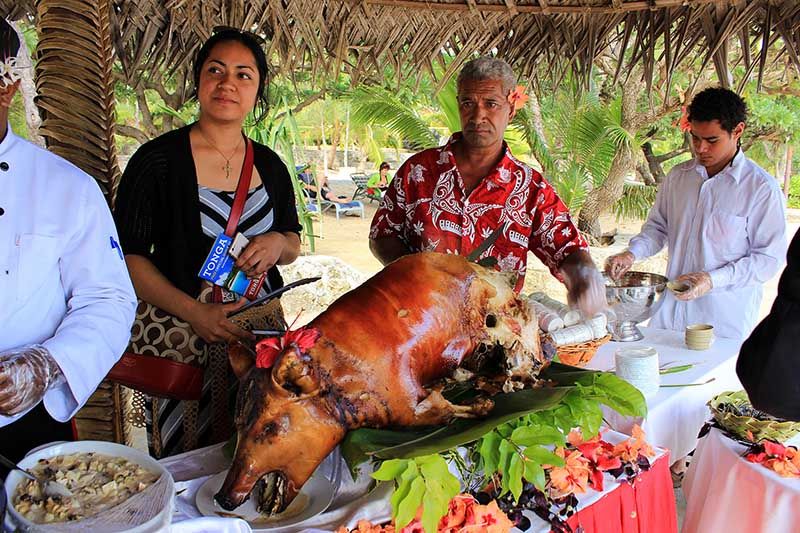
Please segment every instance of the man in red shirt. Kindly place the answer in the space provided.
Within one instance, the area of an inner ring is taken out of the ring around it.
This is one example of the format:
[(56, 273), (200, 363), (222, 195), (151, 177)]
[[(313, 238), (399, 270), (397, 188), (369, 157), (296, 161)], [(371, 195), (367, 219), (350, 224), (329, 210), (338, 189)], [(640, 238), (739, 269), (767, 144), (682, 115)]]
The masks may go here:
[(497, 227), (503, 226), (502, 235), (481, 255), (495, 257), (499, 270), (515, 272), (519, 275), (515, 290), (521, 290), (524, 280), (528, 250), (533, 252), (567, 288), (569, 301), (590, 317), (605, 307), (605, 291), (603, 281), (589, 254), (587, 245), (552, 186), (537, 172), (514, 157), (503, 140), (504, 132), (515, 113), (516, 79), (511, 68), (505, 61), (490, 57), (480, 57), (467, 63), (459, 74), (457, 95), (462, 131), (453, 135), (444, 147), (426, 150), (414, 155), (399, 168), (373, 220), (370, 235), (370, 251), (385, 265), (406, 254), (427, 251), (467, 255), (480, 245)]

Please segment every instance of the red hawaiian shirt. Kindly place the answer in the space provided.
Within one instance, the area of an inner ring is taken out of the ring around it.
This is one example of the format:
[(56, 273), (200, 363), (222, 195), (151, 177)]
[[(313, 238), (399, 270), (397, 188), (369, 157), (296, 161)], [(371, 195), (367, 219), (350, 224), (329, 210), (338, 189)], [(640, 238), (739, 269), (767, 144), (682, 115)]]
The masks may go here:
[(451, 147), (461, 136), (456, 132), (445, 146), (426, 150), (414, 155), (399, 168), (372, 221), (370, 238), (393, 236), (401, 239), (412, 252), (431, 251), (468, 255), (501, 224), (506, 224), (503, 233), (483, 255), (496, 257), (499, 270), (516, 272), (519, 276), (515, 289), (520, 291), (524, 282), (528, 250), (532, 251), (560, 280), (558, 268), (566, 257), (578, 250), (588, 250), (587, 244), (572, 220), (567, 208), (551, 185), (537, 172), (514, 157), (504, 145), (504, 156), (493, 171), (467, 196)]

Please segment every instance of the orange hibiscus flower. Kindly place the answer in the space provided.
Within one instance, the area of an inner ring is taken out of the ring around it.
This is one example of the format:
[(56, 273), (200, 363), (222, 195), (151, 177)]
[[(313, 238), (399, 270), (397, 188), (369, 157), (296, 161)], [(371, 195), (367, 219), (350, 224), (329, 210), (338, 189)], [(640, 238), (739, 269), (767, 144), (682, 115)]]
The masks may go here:
[(634, 425), (631, 438), (628, 439), (616, 445), (613, 450), (613, 456), (618, 457), (623, 461), (630, 462), (636, 462), (639, 455), (643, 455), (647, 457), (651, 457), (655, 456), (654, 449), (645, 441), (645, 434), (639, 425)]
[(590, 471), (589, 460), (585, 458), (579, 450), (573, 451), (567, 455), (564, 449), (560, 447), (556, 449), (555, 454), (564, 459), (565, 465), (561, 467), (547, 465), (544, 467), (550, 470), (549, 475), (550, 479), (549, 483), (552, 497), (558, 498), (575, 493), (585, 493), (588, 487), (591, 470)]

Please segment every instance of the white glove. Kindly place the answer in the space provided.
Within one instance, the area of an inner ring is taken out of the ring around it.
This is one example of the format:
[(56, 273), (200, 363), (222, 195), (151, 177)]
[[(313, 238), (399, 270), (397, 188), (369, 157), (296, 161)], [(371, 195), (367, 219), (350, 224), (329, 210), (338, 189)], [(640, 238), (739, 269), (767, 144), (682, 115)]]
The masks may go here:
[(607, 308), (607, 302), (605, 290), (605, 283), (603, 278), (599, 271), (592, 265), (579, 265), (573, 276), (564, 276), (565, 284), (568, 291), (568, 302), (571, 307), (576, 307), (582, 312), (584, 317), (592, 317), (596, 315)]
[(632, 252), (626, 250), (626, 251), (608, 257), (605, 264), (605, 271), (614, 281), (618, 281), (623, 276), (630, 270), (634, 263), (635, 257)]
[(35, 344), (0, 352), (0, 415), (12, 416), (21, 413), (36, 405), (48, 390), (63, 380), (63, 373), (47, 349), (43, 345)]

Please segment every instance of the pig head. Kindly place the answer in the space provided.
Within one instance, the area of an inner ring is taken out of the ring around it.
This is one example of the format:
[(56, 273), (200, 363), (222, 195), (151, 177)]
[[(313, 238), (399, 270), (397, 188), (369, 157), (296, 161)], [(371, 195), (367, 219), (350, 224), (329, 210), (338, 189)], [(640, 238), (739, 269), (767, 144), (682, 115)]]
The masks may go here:
[(256, 482), (269, 473), (278, 477), (274, 484), (279, 494), (266, 507), (276, 513), (288, 505), (315, 469), (351, 429), (362, 427), (396, 427), (442, 424), (458, 416), (483, 416), (492, 406), (491, 401), (481, 400), (467, 406), (448, 403), (434, 385), (450, 375), (482, 347), (501, 347), (506, 359), (501, 369), (509, 383), (532, 382), (545, 363), (541, 355), (535, 311), (513, 291), (515, 278), (469, 262), (461, 256), (430, 253), (421, 253), (400, 258), (358, 287), (339, 298), (304, 329), (314, 332), (314, 344), (300, 346), (288, 335), (271, 368), (259, 368), (244, 348), (229, 349), (231, 364), (241, 380), (236, 419), (238, 442), (233, 465), (215, 499), (225, 508), (231, 510), (245, 501)]
[(253, 365), (253, 358), (242, 345), (235, 345), (228, 350), (233, 368), (242, 381), (236, 409), (237, 444), (235, 459), (222, 487), (215, 498), (223, 508), (231, 510), (242, 504), (249, 496), (255, 484), (267, 473), (274, 476), (260, 504), (271, 513), (280, 512), (293, 500), (299, 490), (321, 462), (343, 438), (346, 430), (334, 416), (328, 403), (330, 399), (321, 385), (320, 376), (310, 362), (310, 358), (293, 345), (284, 350), (273, 368), (262, 369)]

